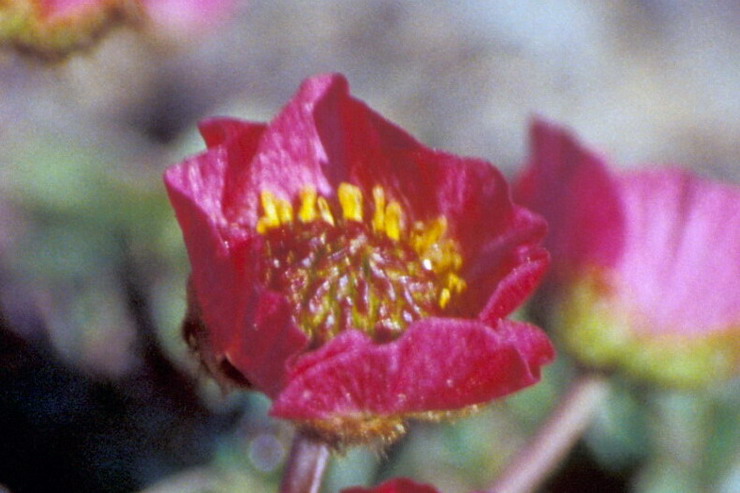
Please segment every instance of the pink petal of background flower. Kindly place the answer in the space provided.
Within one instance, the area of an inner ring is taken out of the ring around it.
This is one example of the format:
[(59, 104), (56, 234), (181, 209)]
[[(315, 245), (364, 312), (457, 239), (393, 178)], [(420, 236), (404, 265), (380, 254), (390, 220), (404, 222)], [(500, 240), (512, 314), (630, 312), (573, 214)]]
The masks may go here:
[(179, 37), (204, 33), (212, 29), (229, 17), (234, 11), (237, 5), (237, 0), (140, 0), (143, 4), (147, 15), (153, 23), (166, 31), (168, 35)]
[(694, 386), (738, 372), (740, 361), (740, 187), (707, 180), (675, 167), (653, 167), (613, 174), (602, 159), (581, 145), (569, 132), (553, 124), (539, 120), (532, 123), (532, 159), (517, 185), (517, 199), (547, 217), (551, 230), (546, 242), (553, 254), (553, 269), (542, 295), (551, 302), (551, 321), (565, 335), (564, 342), (585, 362), (602, 367), (622, 366), (633, 373), (643, 375), (669, 384)]
[(740, 330), (740, 187), (705, 180), (680, 169), (665, 168), (627, 173), (620, 176), (619, 181), (624, 206), (626, 237), (623, 253), (615, 268), (624, 287), (623, 292), (627, 302), (638, 306), (651, 322), (643, 329), (657, 334), (676, 332), (691, 336), (735, 326)]

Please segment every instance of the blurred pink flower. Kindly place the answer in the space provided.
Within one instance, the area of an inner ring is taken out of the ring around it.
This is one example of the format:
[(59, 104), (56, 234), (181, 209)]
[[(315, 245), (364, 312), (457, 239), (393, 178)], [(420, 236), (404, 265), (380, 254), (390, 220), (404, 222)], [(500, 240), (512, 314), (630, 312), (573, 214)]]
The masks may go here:
[(176, 40), (183, 40), (193, 35), (197, 35), (209, 32), (233, 14), (237, 5), (237, 0), (140, 0), (143, 5), (147, 16), (160, 36), (170, 37)]
[(94, 10), (98, 10), (107, 5), (111, 5), (117, 2), (109, 0), (38, 0), (34, 2), (38, 9), (39, 16), (48, 20), (63, 19), (78, 15)]
[(554, 318), (567, 346), (585, 363), (604, 368), (619, 366), (636, 375), (675, 385), (697, 385), (737, 373), (740, 356), (740, 187), (709, 181), (677, 168), (651, 168), (615, 174), (608, 169), (603, 158), (583, 147), (570, 133), (554, 124), (538, 120), (531, 126), (532, 154), (529, 166), (516, 186), (517, 201), (546, 216), (551, 230), (546, 243), (552, 254), (552, 271), (544, 288), (546, 297), (554, 302)]
[(92, 45), (95, 40), (123, 17), (126, 10), (121, 0), (8, 0), (0, 3), (0, 45), (12, 45), (24, 52), (29, 52), (48, 58), (63, 56), (70, 51), (84, 48)]
[(0, 45), (11, 45), (24, 52), (32, 53), (45, 58), (62, 58), (73, 52), (91, 47), (113, 28), (121, 25), (146, 26), (150, 34), (161, 40), (182, 42), (190, 40), (192, 36), (212, 31), (219, 23), (229, 17), (236, 9), (236, 0), (6, 0), (0, 3)]

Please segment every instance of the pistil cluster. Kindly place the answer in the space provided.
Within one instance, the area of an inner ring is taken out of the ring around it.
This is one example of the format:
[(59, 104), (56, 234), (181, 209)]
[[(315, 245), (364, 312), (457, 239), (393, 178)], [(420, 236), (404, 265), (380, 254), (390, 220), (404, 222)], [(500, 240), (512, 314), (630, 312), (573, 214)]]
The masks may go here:
[(265, 239), (265, 254), (261, 272), (266, 286), (285, 295), (290, 302), (295, 323), (310, 337), (312, 346), (320, 346), (344, 330), (352, 328), (363, 331), (379, 342), (390, 341), (399, 336), (410, 323), (421, 318), (440, 314), (451, 306), (467, 284), (458, 274), (463, 263), (457, 243), (447, 236), (447, 222), (443, 215), (430, 221), (415, 221), (409, 225), (401, 203), (387, 198), (385, 190), (378, 185), (372, 188), (372, 204), (366, 204), (360, 187), (341, 182), (333, 199), (319, 196), (315, 188), (308, 186), (302, 190), (295, 205), (269, 191), (261, 191), (262, 214), (255, 228)]

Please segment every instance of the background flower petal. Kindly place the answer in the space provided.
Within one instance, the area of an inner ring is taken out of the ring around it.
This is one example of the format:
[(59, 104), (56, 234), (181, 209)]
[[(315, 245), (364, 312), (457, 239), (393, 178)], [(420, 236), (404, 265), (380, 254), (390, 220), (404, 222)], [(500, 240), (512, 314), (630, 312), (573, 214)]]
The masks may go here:
[(620, 178), (627, 228), (624, 255), (617, 269), (620, 296), (651, 322), (641, 329), (651, 333), (680, 333), (684, 335), (698, 335), (731, 327), (740, 328), (740, 188), (699, 178), (685, 171), (673, 167), (628, 173)]
[(529, 166), (517, 182), (515, 188), (515, 197), (518, 202), (544, 215), (549, 225), (545, 246), (557, 261), (553, 262), (552, 279), (560, 279), (589, 264), (607, 266), (613, 264), (621, 254), (624, 238), (624, 226), (617, 186), (606, 167), (604, 159), (581, 145), (575, 137), (562, 127), (537, 118), (530, 127), (531, 153)]

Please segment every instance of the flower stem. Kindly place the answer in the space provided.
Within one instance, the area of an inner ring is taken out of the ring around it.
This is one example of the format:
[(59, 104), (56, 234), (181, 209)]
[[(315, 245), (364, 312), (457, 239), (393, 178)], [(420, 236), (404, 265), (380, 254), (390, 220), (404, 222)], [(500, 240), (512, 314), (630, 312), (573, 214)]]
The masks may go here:
[(329, 447), (323, 443), (307, 436), (302, 431), (296, 431), (288, 460), (282, 480), (280, 489), (280, 493), (318, 493), (330, 453)]
[(531, 440), (516, 456), (490, 489), (488, 493), (529, 493), (535, 491), (561, 461), (588, 427), (598, 406), (607, 395), (609, 386), (607, 378), (603, 375), (591, 372), (577, 376), (548, 419)]

